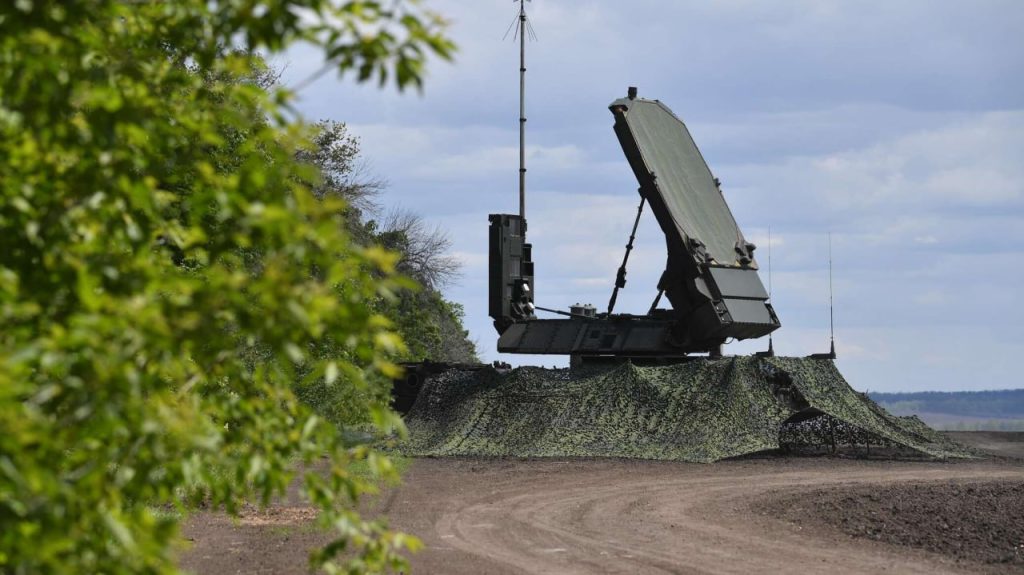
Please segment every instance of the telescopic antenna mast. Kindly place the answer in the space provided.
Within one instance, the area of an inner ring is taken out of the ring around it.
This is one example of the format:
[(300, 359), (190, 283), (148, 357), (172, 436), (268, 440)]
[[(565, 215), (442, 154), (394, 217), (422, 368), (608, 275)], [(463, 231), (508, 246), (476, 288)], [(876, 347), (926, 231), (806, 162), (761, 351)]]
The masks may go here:
[(519, 130), (519, 217), (525, 221), (526, 160), (525, 145), (525, 127), (526, 123), (525, 106), (525, 76), (526, 72), (525, 59), (525, 47), (527, 34), (532, 39), (536, 40), (536, 35), (527, 17), (525, 3), (530, 0), (513, 0), (520, 4), (518, 14), (509, 31), (514, 30), (513, 38), (519, 37), (520, 45), (520, 107)]

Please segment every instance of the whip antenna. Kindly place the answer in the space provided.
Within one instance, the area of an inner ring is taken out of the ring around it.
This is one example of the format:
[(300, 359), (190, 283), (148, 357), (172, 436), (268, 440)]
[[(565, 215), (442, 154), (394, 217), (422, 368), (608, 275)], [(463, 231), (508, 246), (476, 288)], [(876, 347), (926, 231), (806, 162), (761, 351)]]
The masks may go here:
[[(768, 291), (768, 301), (772, 302), (772, 242), (771, 227), (769, 224), (768, 229), (768, 284), (769, 282)], [(769, 332), (769, 352), (774, 354), (773, 343), (773, 334)]]
[(829, 304), (830, 326), (830, 344), (831, 354), (835, 357), (834, 332), (834, 317), (833, 294), (833, 271), (832, 250), (831, 231), (828, 234), (828, 256), (829, 260), (828, 264), (829, 270)]
[[(771, 227), (769, 224), (768, 231), (768, 298), (765, 303), (770, 307), (770, 302), (772, 295), (772, 244)], [(754, 353), (754, 357), (775, 357), (775, 354), (773, 344), (773, 334), (769, 331), (769, 345), (767, 351), (759, 351)]]
[(769, 224), (768, 229), (768, 284), (769, 282), (768, 291), (768, 298), (770, 302), (772, 295), (772, 240), (771, 227)]
[(832, 274), (833, 263), (832, 260), (832, 251), (831, 232), (828, 232), (828, 263), (829, 285), (829, 309), (830, 331), (830, 351), (827, 353), (820, 353), (812, 354), (808, 357), (815, 359), (826, 359), (835, 360), (837, 356), (835, 350), (834, 325), (833, 287)]
[(525, 76), (526, 72), (525, 59), (525, 46), (527, 35), (532, 40), (537, 40), (536, 35), (526, 13), (525, 4), (528, 0), (513, 0), (520, 4), (518, 15), (506, 32), (505, 37), (507, 37), (509, 32), (514, 30), (513, 39), (518, 38), (520, 42), (520, 96), (519, 143), (519, 216), (525, 221), (525, 186), (526, 170), (525, 133), (526, 116), (525, 111)]

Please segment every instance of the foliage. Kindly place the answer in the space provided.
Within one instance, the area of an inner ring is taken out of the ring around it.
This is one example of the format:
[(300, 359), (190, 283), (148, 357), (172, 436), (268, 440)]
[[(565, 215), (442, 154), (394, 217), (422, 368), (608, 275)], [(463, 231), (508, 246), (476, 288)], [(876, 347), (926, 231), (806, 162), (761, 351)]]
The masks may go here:
[[(388, 303), (385, 313), (394, 318), (396, 330), (401, 333), (408, 348), (407, 358), (417, 361), (425, 359), (450, 362), (478, 362), (475, 346), (468, 338), (468, 333), (463, 326), (463, 310), (462, 305), (445, 300), (439, 290), (459, 277), (459, 262), (447, 254), (451, 243), (446, 233), (438, 226), (429, 226), (417, 215), (407, 211), (395, 210), (385, 216), (379, 232), (371, 233), (371, 241), (399, 254), (397, 270), (415, 280), (422, 287), (418, 290), (404, 290)], [(367, 227), (375, 231), (378, 223), (371, 220)]]
[(386, 186), (383, 181), (370, 176), (360, 158), (359, 140), (350, 134), (343, 123), (324, 121), (317, 124), (311, 148), (300, 152), (299, 157), (317, 167), (322, 176), (314, 187), (317, 197), (345, 199), (348, 232), (353, 241), (364, 246), (380, 246), (399, 255), (395, 268), (403, 275), (416, 281), (416, 286), (399, 290), (392, 299), (378, 301), (378, 311), (392, 320), (395, 328), (408, 346), (404, 359), (458, 362), (478, 362), (475, 346), (463, 325), (463, 310), (461, 305), (444, 299), (441, 290), (459, 277), (459, 262), (448, 254), (452, 242), (438, 225), (430, 226), (418, 214), (396, 208), (384, 214), (377, 198)]
[(458, 362), (469, 363), (479, 361), (474, 343), (468, 339), (468, 331), (462, 326), (463, 310), (462, 305), (445, 300), (438, 292), (428, 288), (416, 291), (404, 291), (399, 293), (397, 298), (388, 302), (381, 312), (393, 318), (395, 330), (401, 334), (408, 350), (402, 357), (411, 361), (419, 361), (427, 359), (439, 362)]
[(437, 225), (430, 227), (416, 214), (403, 210), (392, 210), (380, 225), (380, 230), (374, 240), (387, 248), (396, 251), (400, 254), (398, 269), (403, 273), (415, 279), (421, 285), (433, 290), (438, 290), (454, 281), (459, 276), (459, 266), (457, 260), (446, 253), (452, 244), (446, 233)]
[[(463, 306), (446, 300), (439, 290), (458, 275), (458, 262), (446, 254), (451, 244), (446, 234), (438, 226), (428, 226), (421, 217), (408, 211), (394, 210), (375, 220), (383, 212), (378, 199), (386, 184), (370, 175), (361, 159), (359, 140), (349, 132), (343, 122), (323, 121), (318, 123), (309, 147), (299, 150), (298, 158), (316, 167), (321, 177), (310, 184), (316, 197), (323, 199), (344, 199), (344, 220), (351, 240), (358, 245), (383, 247), (397, 254), (396, 268), (403, 276), (416, 280), (416, 285), (406, 284), (389, 298), (377, 298), (372, 305), (375, 310), (392, 321), (394, 331), (401, 336), (407, 346), (399, 359), (457, 362), (478, 362), (475, 346), (463, 325)], [(358, 424), (366, 422), (366, 411), (358, 408), (365, 403), (387, 403), (391, 397), (387, 393), (391, 382), (379, 376), (373, 376), (380, 384), (359, 388), (326, 384), (323, 378), (302, 378), (295, 387), (298, 397), (319, 414), (338, 424)], [(330, 357), (338, 353), (335, 342), (327, 341), (318, 351), (318, 357)]]
[(366, 215), (380, 211), (376, 199), (385, 186), (383, 181), (369, 176), (365, 165), (360, 158), (360, 148), (358, 139), (349, 133), (345, 124), (340, 122), (325, 120), (316, 124), (315, 133), (308, 148), (299, 151), (297, 157), (301, 161), (317, 166), (318, 178), (311, 186), (317, 198), (335, 198), (344, 200), (348, 215), (346, 221), (350, 232), (356, 240), (365, 245), (371, 243), (364, 231), (365, 226), (363, 221)]
[[(77, 3), (20, 0), (0, 4), (0, 241), (0, 571), (14, 573), (59, 572), (174, 573), (171, 549), (177, 533), (175, 513), (153, 513), (154, 506), (185, 507), (186, 485), (201, 487), (210, 504), (234, 511), (245, 497), (268, 499), (286, 488), (296, 459), (309, 463), (326, 455), (326, 471), (305, 474), (305, 491), (336, 538), (313, 559), (333, 570), (360, 572), (402, 567), (397, 550), (411, 541), (357, 515), (352, 501), (374, 484), (350, 472), (352, 461), (362, 461), (379, 476), (393, 469), (385, 457), (344, 441), (345, 436), (298, 402), (290, 387), (298, 375), (355, 391), (370, 389), (374, 375), (394, 372), (385, 355), (402, 351), (400, 338), (371, 304), (394, 297), (396, 255), (349, 242), (338, 198), (317, 199), (306, 184), (316, 181), (315, 169), (294, 160), (312, 136), (306, 127), (289, 121), (289, 92), (224, 79), (263, 73), (253, 51), (276, 52), (299, 40), (320, 47), (330, 68), (401, 88), (420, 85), (427, 54), (448, 58), (453, 49), (434, 16), (409, 3), (350, 2), (338, 5), (316, 0), (128, 2), (99, 0)], [(368, 400), (358, 404), (381, 428), (396, 424), (386, 409)], [(337, 354), (319, 355), (328, 340)], [(344, 565), (329, 562), (344, 551)]]

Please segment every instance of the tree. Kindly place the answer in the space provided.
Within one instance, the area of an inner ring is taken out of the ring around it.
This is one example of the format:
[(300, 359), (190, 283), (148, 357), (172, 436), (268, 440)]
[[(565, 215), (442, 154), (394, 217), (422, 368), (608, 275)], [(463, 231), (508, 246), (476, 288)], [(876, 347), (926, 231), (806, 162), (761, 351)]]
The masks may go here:
[[(464, 328), (462, 306), (445, 299), (441, 292), (460, 276), (459, 261), (449, 254), (451, 242), (446, 232), (438, 225), (430, 225), (419, 215), (404, 209), (383, 210), (378, 200), (386, 186), (384, 181), (371, 175), (361, 159), (359, 140), (349, 133), (344, 123), (322, 121), (316, 124), (317, 133), (312, 139), (312, 148), (299, 153), (301, 158), (317, 167), (322, 176), (314, 190), (319, 198), (343, 198), (346, 203), (346, 220), (350, 237), (362, 246), (380, 246), (398, 254), (396, 269), (403, 275), (416, 281), (416, 285), (398, 291), (393, 298), (381, 302), (377, 309), (392, 320), (396, 330), (408, 345), (403, 359), (457, 362), (478, 362), (475, 344), (468, 339), (468, 331)], [(303, 397), (310, 398), (322, 413), (338, 413), (335, 406), (341, 398), (335, 391), (321, 389), (314, 383), (303, 387)]]
[[(226, 79), (263, 73), (256, 51), (277, 52), (300, 40), (321, 47), (327, 66), (365, 81), (420, 87), (428, 54), (448, 59), (453, 49), (438, 19), (415, 4), (308, 0), (135, 2), (106, 0), (77, 3), (20, 0), (0, 5), (0, 434), (0, 572), (165, 573), (175, 571), (170, 551), (178, 529), (173, 515), (153, 512), (160, 506), (186, 509), (190, 490), (199, 489), (212, 504), (234, 512), (246, 497), (266, 501), (286, 488), (296, 463), (329, 458), (329, 472), (304, 474), (305, 491), (336, 539), (313, 558), (329, 570), (376, 571), (403, 566), (397, 550), (411, 540), (357, 516), (352, 500), (373, 486), (349, 472), (350, 462), (362, 458), (380, 475), (392, 469), (387, 459), (363, 446), (349, 445), (338, 430), (297, 401), (291, 387), (298, 376), (354, 390), (368, 389), (376, 374), (395, 374), (389, 355), (402, 352), (402, 341), (371, 302), (392, 299), (400, 286), (394, 253), (351, 243), (338, 198), (316, 199), (316, 170), (296, 158), (315, 132), (290, 118), (290, 92)], [(382, 430), (401, 424), (377, 401), (356, 405)], [(322, 356), (327, 341), (337, 353)]]
[(393, 210), (384, 217), (376, 240), (383, 246), (399, 254), (396, 268), (403, 274), (416, 280), (421, 289), (417, 290), (404, 290), (390, 304), (391, 316), (395, 318), (396, 328), (408, 345), (410, 359), (455, 362), (478, 362), (475, 345), (468, 339), (468, 332), (463, 328), (463, 306), (445, 300), (440, 291), (460, 276), (459, 261), (447, 253), (452, 244), (446, 232), (438, 225), (430, 226), (417, 214), (404, 210)]
[(377, 212), (379, 208), (377, 198), (385, 186), (385, 181), (370, 176), (365, 164), (359, 157), (360, 149), (358, 139), (349, 133), (345, 124), (336, 121), (324, 120), (316, 124), (311, 149), (299, 151), (298, 159), (316, 166), (319, 178), (312, 186), (315, 195), (319, 198), (341, 198), (352, 215), (347, 219), (351, 229), (361, 226), (364, 214)]
[(401, 272), (408, 275), (427, 288), (438, 290), (448, 285), (459, 276), (459, 262), (447, 253), (452, 244), (446, 232), (438, 225), (430, 226), (417, 214), (403, 209), (396, 209), (389, 212), (382, 222), (378, 240), (386, 247), (400, 254), (398, 267)]
[[(349, 133), (344, 123), (322, 120), (316, 124), (310, 148), (299, 152), (299, 158), (317, 167), (321, 179), (310, 184), (317, 198), (341, 198), (345, 200), (345, 221), (350, 238), (358, 245), (383, 247), (397, 254), (396, 268), (403, 276), (416, 280), (416, 284), (406, 284), (389, 298), (377, 298), (373, 308), (392, 321), (394, 329), (402, 338), (407, 347), (399, 358), (416, 361), (424, 359), (451, 362), (478, 362), (476, 348), (463, 324), (463, 306), (446, 300), (440, 291), (459, 275), (459, 262), (448, 254), (452, 242), (439, 226), (429, 226), (420, 216), (405, 210), (390, 210), (379, 221), (375, 218), (385, 212), (378, 201), (385, 187), (384, 181), (370, 174), (361, 158), (359, 139)], [(389, 403), (388, 383), (357, 389), (325, 384), (322, 378), (302, 378), (295, 388), (299, 398), (321, 415), (338, 424), (359, 423), (366, 410), (353, 410), (367, 402)], [(321, 358), (337, 354), (336, 346), (329, 342), (317, 350)]]

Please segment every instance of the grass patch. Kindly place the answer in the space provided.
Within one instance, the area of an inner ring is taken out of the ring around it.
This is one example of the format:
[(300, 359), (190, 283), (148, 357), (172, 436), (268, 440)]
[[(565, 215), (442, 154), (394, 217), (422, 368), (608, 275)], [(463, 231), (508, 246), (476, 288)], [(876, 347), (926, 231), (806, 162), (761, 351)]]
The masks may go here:
[[(352, 463), (348, 469), (355, 476), (365, 480), (373, 480), (377, 479), (370, 466), (368, 460), (360, 460)], [(394, 453), (388, 453), (387, 457), (390, 461), (393, 468), (396, 472), (398, 477), (402, 477), (413, 461), (412, 457), (405, 456)], [(400, 480), (397, 479), (388, 481), (381, 482), (387, 485), (394, 485), (398, 484)]]

